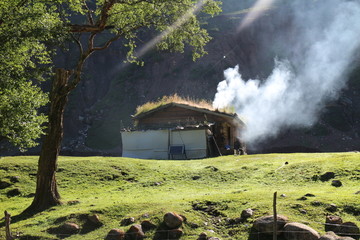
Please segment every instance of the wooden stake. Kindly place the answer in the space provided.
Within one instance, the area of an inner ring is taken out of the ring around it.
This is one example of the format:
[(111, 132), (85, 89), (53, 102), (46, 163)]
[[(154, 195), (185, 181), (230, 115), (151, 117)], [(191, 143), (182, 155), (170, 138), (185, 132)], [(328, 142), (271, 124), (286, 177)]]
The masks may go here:
[(14, 238), (12, 237), (10, 229), (11, 216), (5, 209), (5, 226), (6, 236), (6, 240), (13, 240)]
[(277, 207), (276, 209), (277, 201), (276, 203), (277, 196), (277, 192), (274, 192), (273, 201), (273, 214), (274, 218), (273, 233), (273, 240), (277, 240)]

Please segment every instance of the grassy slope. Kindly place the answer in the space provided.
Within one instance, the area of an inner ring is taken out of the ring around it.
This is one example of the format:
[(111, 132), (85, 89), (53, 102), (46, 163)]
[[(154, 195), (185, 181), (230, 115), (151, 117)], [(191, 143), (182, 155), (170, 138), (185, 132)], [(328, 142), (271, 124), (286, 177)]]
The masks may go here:
[[(325, 215), (330, 213), (325, 210), (327, 204), (336, 203), (340, 209), (334, 214), (342, 216), (345, 221), (353, 221), (360, 225), (360, 217), (346, 211), (350, 206), (360, 211), (360, 197), (354, 193), (359, 191), (360, 167), (360, 153), (322, 153), (320, 154), (276, 154), (220, 157), (209, 159), (185, 161), (166, 161), (103, 157), (60, 157), (58, 179), (61, 194), (64, 202), (78, 200), (80, 204), (59, 206), (28, 219), (12, 224), (13, 230), (21, 232), (26, 235), (35, 235), (57, 239), (56, 237), (43, 231), (67, 220), (82, 222), (78, 217), (82, 214), (98, 213), (105, 226), (86, 234), (72, 236), (66, 239), (102, 239), (111, 228), (129, 228), (119, 226), (119, 222), (125, 217), (135, 217), (137, 224), (148, 218), (155, 223), (159, 223), (166, 211), (175, 211), (187, 217), (189, 223), (183, 226), (185, 234), (182, 239), (195, 239), (203, 231), (214, 230), (208, 234), (225, 239), (246, 239), (252, 222), (256, 217), (272, 213), (272, 196), (275, 191), (287, 197), (278, 199), (278, 212), (288, 216), (291, 221), (305, 222), (320, 232), (324, 232)], [(0, 190), (0, 212), (7, 210), (13, 215), (19, 214), (32, 201), (31, 194), (34, 190), (37, 157), (6, 157), (0, 159), (0, 180), (9, 181), (10, 176), (20, 176), (20, 182), (6, 189)], [(192, 209), (192, 203), (212, 201), (216, 209), (228, 218), (238, 218), (243, 209), (249, 208), (256, 209), (254, 217), (247, 222), (233, 226), (229, 226), (206, 213)], [(336, 172), (336, 179), (343, 181), (343, 186), (339, 188), (332, 187), (330, 182), (313, 181), (313, 176), (322, 174), (328, 171)], [(17, 187), (21, 189), (22, 195), (10, 198), (6, 197), (6, 191)], [(307, 193), (316, 195), (304, 201), (296, 200)], [(321, 202), (321, 206), (312, 206), (313, 201)], [(199, 228), (191, 228), (190, 223), (197, 223)], [(300, 209), (305, 209), (308, 214), (300, 214)], [(5, 230), (0, 227), (0, 240)], [(199, 180), (193, 180), (192, 176), (200, 176)], [(142, 217), (147, 213), (149, 217)]]

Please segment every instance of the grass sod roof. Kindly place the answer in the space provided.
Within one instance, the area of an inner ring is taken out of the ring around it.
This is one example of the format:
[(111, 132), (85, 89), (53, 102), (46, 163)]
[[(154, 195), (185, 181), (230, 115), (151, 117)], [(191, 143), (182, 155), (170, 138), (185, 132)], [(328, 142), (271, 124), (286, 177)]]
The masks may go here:
[(242, 123), (243, 122), (236, 114), (233, 108), (229, 107), (224, 109), (215, 109), (209, 101), (205, 100), (200, 100), (190, 99), (189, 97), (185, 98), (181, 97), (176, 94), (169, 96), (165, 96), (158, 100), (159, 101), (148, 102), (142, 105), (137, 107), (136, 112), (133, 116), (135, 119), (140, 118), (160, 109), (165, 108), (171, 105), (174, 105), (195, 110), (205, 111), (214, 114), (221, 114), (221, 115), (239, 119)]

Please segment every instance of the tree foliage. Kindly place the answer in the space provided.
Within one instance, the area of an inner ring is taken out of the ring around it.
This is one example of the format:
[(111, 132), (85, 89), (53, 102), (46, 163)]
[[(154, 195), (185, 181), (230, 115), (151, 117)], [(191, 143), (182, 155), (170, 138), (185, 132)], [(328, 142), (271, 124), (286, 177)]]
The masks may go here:
[(38, 109), (47, 103), (47, 95), (40, 90), (38, 82), (44, 80), (44, 77), (50, 73), (51, 53), (47, 45), (53, 44), (55, 40), (57, 41), (61, 35), (58, 30), (61, 23), (57, 13), (41, 2), (13, 1), (1, 1), (0, 4), (0, 107), (0, 136), (7, 139), (22, 150), (36, 145), (35, 139), (39, 137), (43, 132), (43, 124), (46, 120), (45, 114), (38, 114)]

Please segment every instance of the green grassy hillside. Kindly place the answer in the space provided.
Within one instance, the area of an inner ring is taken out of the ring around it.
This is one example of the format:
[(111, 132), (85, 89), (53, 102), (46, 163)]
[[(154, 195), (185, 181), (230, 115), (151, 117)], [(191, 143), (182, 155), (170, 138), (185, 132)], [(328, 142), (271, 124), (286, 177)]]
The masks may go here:
[[(353, 221), (360, 226), (360, 196), (356, 192), (360, 191), (360, 153), (321, 153), (317, 154), (276, 154), (221, 157), (201, 160), (175, 161), (144, 160), (124, 158), (102, 157), (59, 157), (58, 181), (64, 205), (52, 208), (27, 219), (11, 223), (12, 230), (26, 236), (40, 236), (26, 239), (57, 239), (56, 235), (49, 234), (47, 229), (58, 226), (66, 221), (72, 221), (83, 225), (85, 216), (89, 214), (98, 214), (103, 225), (96, 229), (71, 236), (65, 239), (103, 239), (112, 227), (128, 230), (130, 226), (120, 226), (120, 222), (125, 218), (134, 217), (137, 224), (146, 219), (158, 225), (167, 211), (174, 211), (188, 218), (183, 226), (184, 234), (181, 239), (196, 239), (201, 232), (207, 232), (209, 236), (215, 236), (221, 239), (247, 239), (252, 221), (259, 216), (272, 213), (272, 199), (274, 191), (278, 191), (278, 213), (288, 216), (291, 221), (299, 221), (310, 225), (322, 234), (324, 230), (325, 215), (332, 214), (340, 216), (346, 221)], [(0, 190), (0, 212), (9, 211), (14, 217), (27, 207), (31, 202), (35, 186), (37, 157), (4, 157), (0, 159), (0, 181), (11, 183), (11, 186)], [(229, 220), (238, 218), (242, 210), (250, 207), (255, 210), (254, 216), (245, 222), (232, 225), (228, 224)], [(335, 173), (335, 178), (344, 184), (340, 187), (331, 186), (331, 181), (320, 181), (319, 176), (330, 171)], [(12, 197), (6, 195), (14, 188), (19, 188), (21, 195)], [(339, 206), (336, 212), (332, 213), (325, 209), (331, 204)], [(315, 195), (304, 200), (297, 200), (308, 193)], [(4, 239), (5, 229), (0, 227), (0, 239)], [(154, 230), (147, 233), (150, 240), (153, 236)], [(286, 197), (279, 197), (284, 193)]]

